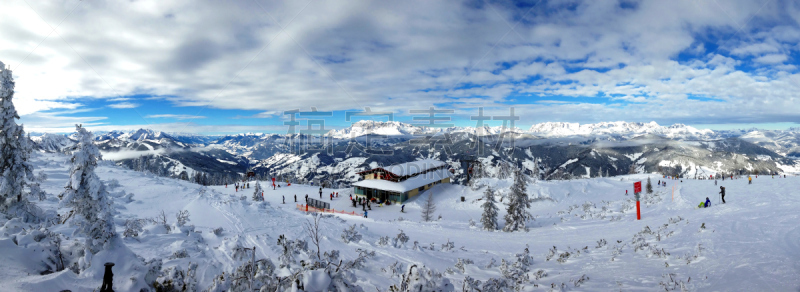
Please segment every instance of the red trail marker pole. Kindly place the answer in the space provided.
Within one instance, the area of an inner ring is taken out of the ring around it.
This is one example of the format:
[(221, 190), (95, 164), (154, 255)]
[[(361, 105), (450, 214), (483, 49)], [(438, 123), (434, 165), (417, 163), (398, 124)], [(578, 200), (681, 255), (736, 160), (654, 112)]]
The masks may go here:
[(639, 181), (634, 183), (634, 191), (636, 200), (637, 220), (641, 220), (640, 200), (640, 194), (642, 190), (641, 181)]
[(641, 218), (640, 203), (637, 199), (636, 203), (637, 215), (637, 220), (641, 220)]

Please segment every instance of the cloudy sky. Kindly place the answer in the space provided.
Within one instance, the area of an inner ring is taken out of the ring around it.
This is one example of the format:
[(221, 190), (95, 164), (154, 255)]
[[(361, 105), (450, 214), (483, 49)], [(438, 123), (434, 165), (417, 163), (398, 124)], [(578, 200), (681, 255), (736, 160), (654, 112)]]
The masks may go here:
[(681, 123), (703, 128), (721, 129), (753, 127), (784, 129), (800, 121), (800, 13), (800, 2), (779, 0), (742, 1), (734, 0), (639, 1), (627, 0), (565, 1), (330, 1), (322, 0), (272, 1), (118, 1), (76, 0), (54, 1), (6, 0), (0, 4), (0, 60), (13, 70), (16, 82), (15, 104), (28, 131), (72, 131), (76, 122), (95, 130), (146, 128), (175, 132), (218, 133), (251, 132), (287, 132), (285, 110), (331, 112), (324, 119), (328, 128), (347, 126), (346, 112), (391, 112), (394, 120), (414, 123), (412, 110), (436, 109), (451, 110), (452, 123), (460, 126), (475, 125), (470, 119), (482, 107), (487, 115), (508, 115), (511, 107), (520, 118), (517, 125), (525, 128), (535, 123), (550, 121), (587, 123), (624, 120), (636, 122)]

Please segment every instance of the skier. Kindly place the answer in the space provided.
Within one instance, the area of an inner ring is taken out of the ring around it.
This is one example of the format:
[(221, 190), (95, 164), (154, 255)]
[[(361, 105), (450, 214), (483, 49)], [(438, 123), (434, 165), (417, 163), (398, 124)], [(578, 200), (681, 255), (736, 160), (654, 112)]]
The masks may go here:
[(225, 183), (225, 184), (226, 189), (228, 184), (226, 183)]
[(368, 211), (364, 211), (364, 218), (368, 218), (368, 217), (367, 214), (368, 216)]
[(330, 200), (332, 201), (333, 198), (333, 194), (330, 194)]
[(283, 203), (284, 205), (285, 203), (285, 195), (282, 195)]
[(628, 191), (626, 188), (625, 195), (627, 196), (628, 195)]
[(402, 205), (401, 208), (401, 212), (404, 212), (404, 209), (405, 205)]
[(295, 193), (294, 196), (294, 201), (297, 202), (297, 197)]
[(752, 177), (748, 176), (748, 184), (752, 184)]
[(711, 203), (709, 198), (707, 196), (706, 201), (704, 207), (706, 208), (710, 206)]
[(715, 187), (717, 184), (717, 180), (715, 178), (714, 183), (715, 181)]
[(725, 194), (725, 188), (721, 186), (720, 187), (721, 191), (720, 191), (722, 202), (723, 203), (725, 203), (725, 198), (724, 200)]
[(306, 203), (308, 203), (308, 194), (306, 194), (305, 197)]

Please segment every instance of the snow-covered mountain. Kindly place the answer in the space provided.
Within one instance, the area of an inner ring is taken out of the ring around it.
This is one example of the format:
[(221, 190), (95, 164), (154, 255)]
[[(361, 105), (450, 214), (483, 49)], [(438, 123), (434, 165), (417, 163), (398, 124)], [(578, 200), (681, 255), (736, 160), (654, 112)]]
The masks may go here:
[(785, 156), (800, 158), (800, 128), (790, 128), (789, 130), (783, 131), (768, 131), (753, 129), (740, 136), (740, 138), (744, 140), (766, 148)]
[[(197, 172), (230, 176), (251, 170), (264, 177), (284, 177), (300, 182), (325, 181), (333, 185), (348, 185), (358, 180), (357, 172), (379, 165), (389, 165), (421, 159), (438, 159), (449, 163), (456, 173), (455, 182), (466, 182), (463, 160), (481, 159), (489, 169), (521, 167), (543, 179), (563, 179), (617, 175), (635, 172), (657, 172), (688, 176), (719, 173), (776, 172), (794, 168), (792, 156), (800, 153), (800, 131), (762, 131), (753, 129), (741, 132), (701, 130), (685, 125), (660, 126), (656, 123), (611, 122), (592, 124), (560, 123), (544, 123), (535, 125), (528, 131), (485, 126), (479, 129), (474, 127), (428, 128), (397, 122), (360, 121), (345, 129), (329, 131), (328, 136), (333, 138), (324, 149), (306, 150), (308, 136), (301, 134), (290, 135), (250, 133), (216, 137), (212, 142), (195, 144), (178, 141), (176, 135), (144, 129), (126, 132), (116, 131), (99, 134), (96, 142), (106, 157), (130, 168), (173, 177), (186, 171), (189, 176)], [(42, 150), (52, 151), (70, 144), (66, 137), (39, 138)], [(420, 145), (418, 137), (432, 134), (445, 139)], [(501, 171), (489, 171), (485, 175), (502, 176)]]
[(425, 133), (435, 133), (440, 131), (442, 129), (421, 127), (405, 123), (393, 121), (386, 122), (378, 121), (363, 120), (354, 123), (349, 127), (342, 129), (329, 131), (327, 135), (339, 139), (345, 139), (358, 137), (366, 135), (400, 136), (410, 137)]
[(73, 140), (62, 134), (57, 134), (45, 133), (40, 136), (32, 136), (31, 139), (34, 143), (34, 147), (41, 150), (49, 152), (59, 152), (66, 148), (75, 144), (75, 140)]
[(604, 122), (593, 124), (565, 123), (566, 122), (547, 122), (534, 125), (529, 129), (528, 133), (539, 137), (548, 138), (567, 137), (571, 136), (598, 137), (608, 136), (617, 137), (628, 139), (643, 135), (650, 134), (672, 139), (689, 140), (697, 140), (718, 139), (722, 136), (709, 129), (700, 130), (693, 127), (680, 124), (676, 124), (669, 126), (663, 126), (659, 125), (655, 122), (643, 123), (627, 122), (619, 121), (617, 122)]

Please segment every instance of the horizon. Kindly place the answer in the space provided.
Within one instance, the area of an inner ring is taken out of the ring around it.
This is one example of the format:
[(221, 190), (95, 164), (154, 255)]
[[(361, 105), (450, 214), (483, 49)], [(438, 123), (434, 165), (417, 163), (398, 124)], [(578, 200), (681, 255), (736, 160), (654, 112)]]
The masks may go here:
[(72, 133), (77, 123), (93, 131), (148, 129), (210, 136), (243, 133), (286, 134), (291, 126), (323, 125), (325, 130), (345, 128), (364, 117), (427, 126), (474, 127), (480, 123), (496, 127), (509, 120), (522, 130), (546, 121), (591, 124), (612, 120), (666, 125), (679, 124), (716, 131), (753, 129), (788, 130), (800, 123), (800, 70), (800, 4), (792, 2), (727, 1), (723, 3), (696, 1), (522, 1), (389, 3), (366, 1), (345, 2), (291, 2), (249, 1), (218, 3), (168, 3), (145, 1), (105, 4), (66, 0), (40, 3), (13, 0), (2, 5), (7, 14), (0, 27), (0, 59), (13, 73), (16, 84), (14, 102), (27, 132)]
[[(199, 133), (160, 131), (153, 128), (124, 128), (109, 130), (104, 130), (92, 131), (95, 135), (115, 132), (130, 133), (142, 130), (146, 130), (165, 133), (171, 135), (187, 135), (210, 136), (224, 136), (247, 135), (285, 135), (288, 133), (282, 132), (243, 132), (231, 133), (227, 132), (219, 133)], [(732, 131), (740, 131), (744, 132), (755, 131), (791, 131), (800, 129), (800, 127), (788, 127), (784, 129), (771, 129), (754, 127), (748, 128), (724, 128), (724, 124), (722, 129), (700, 128), (690, 125), (684, 125), (685, 126), (692, 127), (698, 130), (709, 130), (717, 132)], [(46, 134), (59, 134), (68, 135), (76, 132), (75, 131), (53, 132), (35, 132), (25, 131), (33, 136), (40, 136)], [(366, 121), (377, 122), (396, 122), (410, 126), (421, 127), (425, 127), (425, 125), (416, 125), (401, 121), (386, 121), (360, 120), (352, 123), (353, 124)], [(530, 132), (530, 128), (536, 125), (522, 127), (516, 124), (515, 128), (525, 132)], [(590, 125), (602, 123), (629, 123), (625, 121), (608, 121), (610, 122), (589, 123), (585, 124), (581, 123), (578, 125)], [(350, 127), (335, 127), (337, 128), (325, 129), (327, 131), (333, 131), (345, 129)], [(456, 128), (476, 128), (476, 126), (471, 126), (453, 126)], [(682, 125), (684, 124), (675, 123), (677, 124), (667, 125), (658, 124), (658, 126), (665, 127), (676, 125)], [(538, 124), (551, 123), (569, 123), (567, 122), (544, 122)], [(484, 125), (492, 127), (502, 127), (502, 125)]]

